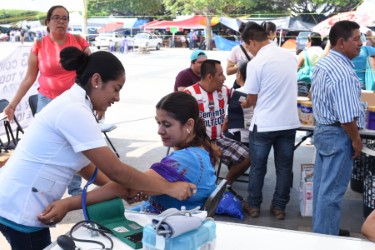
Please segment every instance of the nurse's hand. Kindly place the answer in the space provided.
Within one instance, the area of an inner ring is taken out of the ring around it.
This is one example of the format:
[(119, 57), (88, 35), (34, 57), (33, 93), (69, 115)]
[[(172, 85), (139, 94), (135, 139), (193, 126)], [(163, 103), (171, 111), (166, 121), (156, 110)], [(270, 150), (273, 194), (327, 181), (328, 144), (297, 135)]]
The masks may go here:
[(175, 183), (170, 183), (171, 187), (168, 190), (168, 195), (173, 197), (179, 200), (184, 200), (195, 194), (197, 190), (196, 185), (192, 184), (193, 183), (181, 182), (173, 182)]
[(64, 200), (59, 200), (52, 203), (39, 215), (37, 216), (39, 221), (43, 223), (44, 224), (51, 226), (61, 221), (69, 211), (69, 202), (70, 201), (62, 199)]

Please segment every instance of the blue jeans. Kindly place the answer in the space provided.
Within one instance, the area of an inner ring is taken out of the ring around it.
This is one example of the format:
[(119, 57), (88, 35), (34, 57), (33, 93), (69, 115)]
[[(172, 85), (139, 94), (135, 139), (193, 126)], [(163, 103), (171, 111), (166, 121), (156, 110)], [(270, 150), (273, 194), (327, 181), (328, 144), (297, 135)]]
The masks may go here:
[[(79, 175), (75, 175), (72, 180), (68, 186), (68, 194), (71, 195), (78, 195), (82, 193), (81, 184), (82, 180), (80, 176)], [(38, 94), (38, 98), (37, 109), (36, 113), (40, 112), (45, 106), (50, 103), (53, 99), (47, 97), (39, 93)]]
[(256, 125), (255, 125), (249, 136), (249, 150), (251, 158), (251, 166), (249, 175), (248, 196), (248, 202), (251, 208), (260, 208), (262, 201), (262, 190), (264, 183), (264, 178), (267, 171), (267, 160), (272, 146), (274, 150), (274, 157), (276, 172), (276, 185), (272, 201), (272, 207), (281, 210), (285, 210), (285, 208), (290, 199), (290, 190), (293, 177), (292, 173), (294, 152), (294, 146), (296, 131), (295, 129), (269, 132), (258, 132)]
[(0, 230), (9, 243), (12, 250), (40, 250), (46, 247), (51, 244), (51, 238), (49, 228), (46, 228), (36, 232), (30, 233), (25, 233), (17, 231), (7, 226), (0, 224)]
[(352, 142), (342, 127), (338, 126), (317, 125), (314, 131), (314, 144), (316, 148), (316, 157), (314, 169), (313, 186), (313, 232), (334, 235), (339, 234), (341, 212), (340, 207), (342, 199), (349, 183), (352, 171), (353, 161), (351, 157), (353, 156)]

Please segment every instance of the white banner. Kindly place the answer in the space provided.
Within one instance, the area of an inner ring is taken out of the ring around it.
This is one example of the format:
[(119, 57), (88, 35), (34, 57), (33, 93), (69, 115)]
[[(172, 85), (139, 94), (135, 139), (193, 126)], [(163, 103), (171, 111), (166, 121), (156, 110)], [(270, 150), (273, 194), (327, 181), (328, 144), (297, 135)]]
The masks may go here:
[[(0, 43), (0, 99), (5, 99), (9, 101), (13, 98), (22, 80), (26, 73), (28, 64), (28, 58), (31, 48), (31, 44), (26, 45), (22, 45), (18, 43), (3, 42), (5, 43)], [(19, 104), (16, 109), (16, 117), (19, 122), (23, 128), (27, 127), (33, 118), (28, 102), (28, 98), (29, 96), (37, 93), (37, 85), (35, 82), (34, 84), (24, 97)], [(0, 122), (0, 135), (4, 134), (4, 129), (3, 124), (4, 123)]]

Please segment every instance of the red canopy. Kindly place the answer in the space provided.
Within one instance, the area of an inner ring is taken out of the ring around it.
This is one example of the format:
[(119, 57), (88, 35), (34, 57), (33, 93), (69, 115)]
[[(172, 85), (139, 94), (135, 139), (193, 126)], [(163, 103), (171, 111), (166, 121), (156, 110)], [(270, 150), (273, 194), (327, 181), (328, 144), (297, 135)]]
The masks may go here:
[(371, 23), (374, 19), (374, 15), (370, 15), (369, 13), (365, 12), (353, 11), (348, 12), (340, 13), (326, 19), (315, 26), (314, 26), (312, 30), (319, 33), (323, 36), (327, 36), (329, 33), (331, 27), (337, 22), (343, 20), (347, 20), (356, 22), (360, 25), (362, 26), (366, 26)]
[[(151, 22), (145, 25), (144, 28), (147, 29), (166, 29), (171, 27), (175, 27), (181, 29), (203, 29), (205, 28), (206, 18), (203, 16), (195, 16), (188, 19), (176, 21), (161, 21)], [(212, 21), (210, 25), (213, 25)]]
[(103, 26), (98, 29), (98, 33), (102, 33), (111, 32), (115, 31), (115, 30), (123, 28), (124, 24), (123, 22), (111, 22)]

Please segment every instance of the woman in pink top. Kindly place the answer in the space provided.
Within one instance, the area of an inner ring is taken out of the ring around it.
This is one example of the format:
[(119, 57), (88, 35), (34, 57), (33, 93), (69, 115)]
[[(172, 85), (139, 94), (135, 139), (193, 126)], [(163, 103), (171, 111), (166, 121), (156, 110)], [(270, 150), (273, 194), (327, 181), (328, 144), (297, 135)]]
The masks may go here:
[[(31, 50), (28, 60), (28, 68), (26, 74), (19, 87), (15, 95), (8, 105), (4, 110), (4, 112), (10, 121), (13, 120), (14, 114), (17, 106), (36, 80), (39, 72), (40, 74), (38, 80), (39, 85), (38, 92), (37, 113), (41, 110), (51, 101), (65, 91), (71, 88), (75, 81), (76, 75), (75, 71), (68, 71), (63, 68), (60, 63), (60, 51), (66, 47), (70, 46), (74, 46), (85, 52), (86, 54), (90, 54), (89, 44), (85, 39), (78, 35), (74, 35), (67, 32), (69, 21), (69, 13), (65, 7), (58, 5), (50, 7), (45, 20), (47, 27), (48, 34), (40, 40), (36, 40)], [(77, 195), (82, 192), (81, 185), (81, 177), (76, 174), (68, 187), (68, 193), (71, 195)]]
[(36, 80), (39, 72), (40, 74), (38, 81), (39, 85), (38, 92), (38, 96), (37, 113), (53, 99), (58, 96), (73, 85), (75, 81), (76, 73), (71, 71), (66, 71), (60, 64), (60, 51), (64, 48), (70, 46), (76, 46), (87, 54), (90, 54), (89, 44), (85, 39), (78, 35), (73, 35), (67, 32), (69, 21), (69, 13), (65, 7), (57, 5), (50, 8), (45, 19), (45, 23), (47, 26), (48, 35), (42, 38), (42, 40), (36, 40), (31, 50), (28, 60), (28, 68), (26, 74), (19, 87), (14, 97), (4, 111), (9, 120), (13, 120), (16, 107)]

